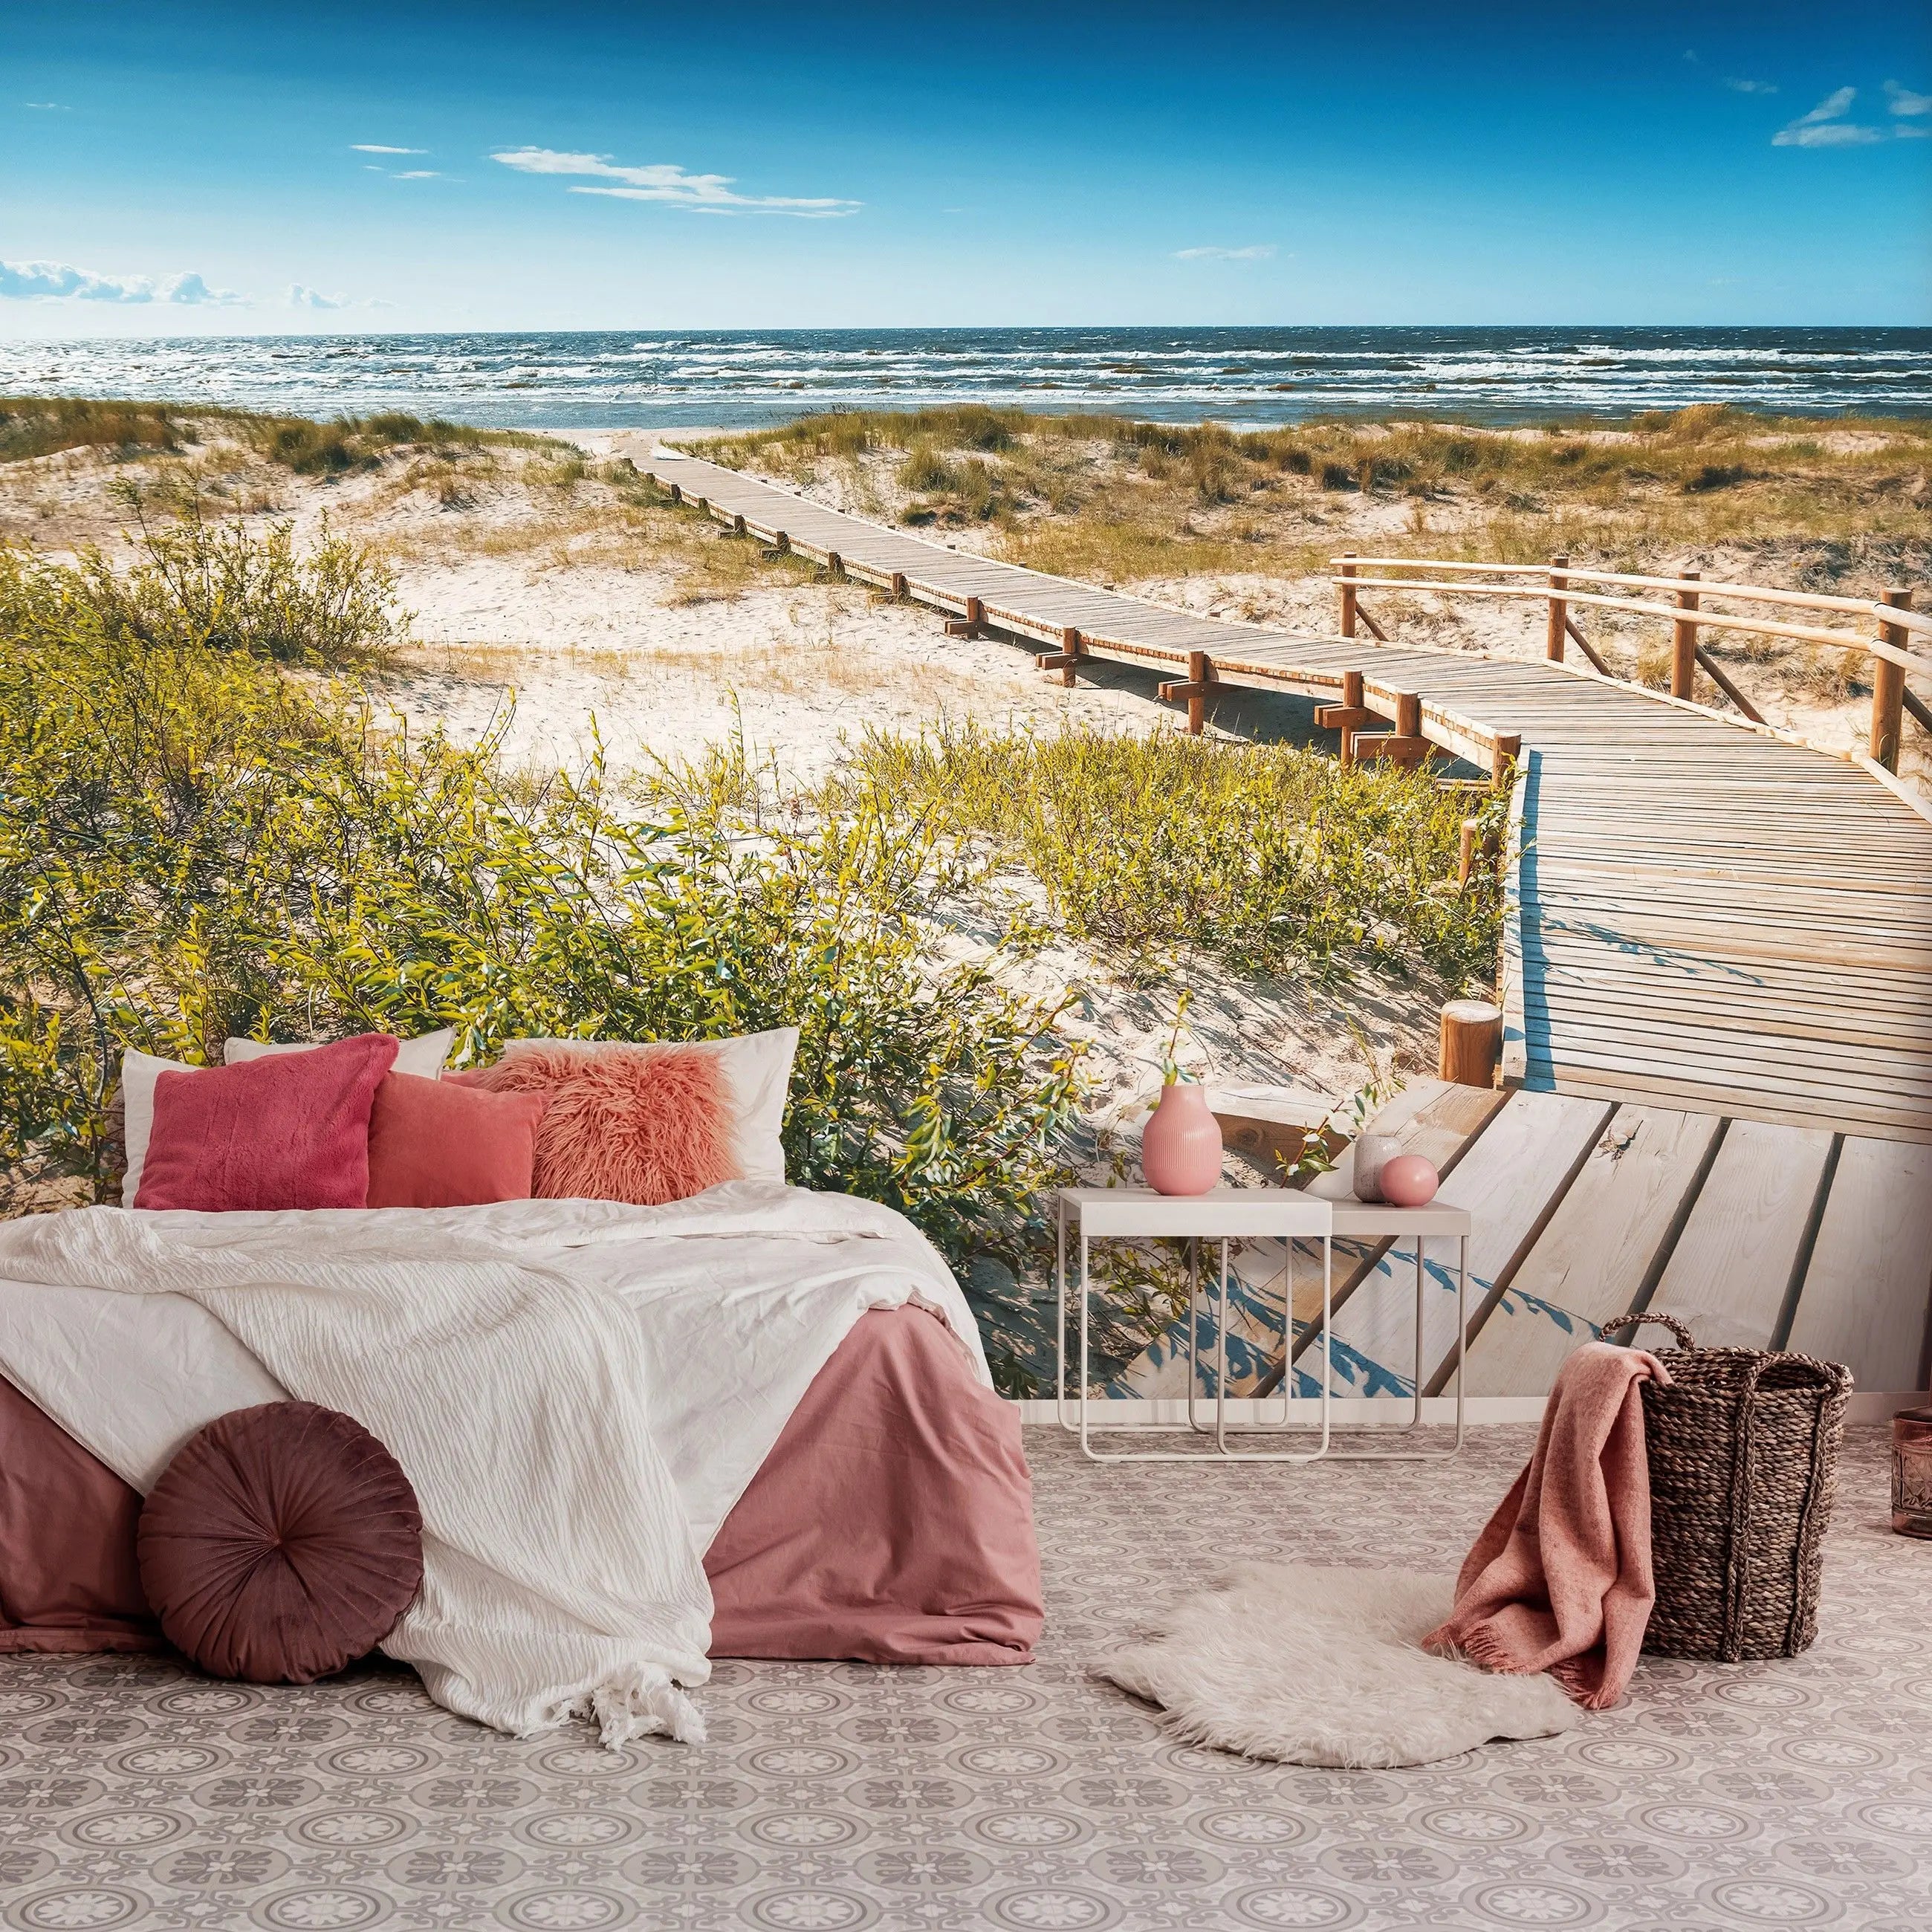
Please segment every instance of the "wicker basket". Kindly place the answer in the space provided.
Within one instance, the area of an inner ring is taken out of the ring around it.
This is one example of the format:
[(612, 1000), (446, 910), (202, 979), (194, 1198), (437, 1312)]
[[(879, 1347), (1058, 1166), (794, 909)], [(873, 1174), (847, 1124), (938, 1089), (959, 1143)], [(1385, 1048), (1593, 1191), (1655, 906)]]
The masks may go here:
[(1794, 1657), (1815, 1638), (1824, 1533), (1829, 1517), (1852, 1376), (1847, 1368), (1796, 1354), (1730, 1348), (1699, 1348), (1685, 1324), (1664, 1314), (1630, 1314), (1603, 1329), (1604, 1336), (1649, 1322), (1668, 1328), (1682, 1346), (1664, 1356), (1674, 1385), (1646, 1382), (1642, 1390), (1652, 1502), (1652, 1551), (1657, 1595), (1642, 1648), (1651, 1654), (1725, 1661)]

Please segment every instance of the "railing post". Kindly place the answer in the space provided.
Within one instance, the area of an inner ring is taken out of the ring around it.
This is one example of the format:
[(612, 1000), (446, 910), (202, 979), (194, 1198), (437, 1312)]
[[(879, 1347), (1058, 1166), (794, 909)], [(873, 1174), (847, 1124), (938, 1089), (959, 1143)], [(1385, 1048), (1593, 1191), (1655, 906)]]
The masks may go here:
[[(1873, 761), (1894, 772), (1898, 771), (1902, 731), (1905, 682), (1904, 667), (1874, 655), (1869, 755)], [(1908, 648), (1908, 633), (1904, 626), (1881, 622), (1878, 631), (1880, 640), (1901, 650)], [(1887, 607), (1904, 610), (1911, 608), (1913, 592), (1909, 588), (1886, 590), (1880, 599)]]
[(1187, 695), (1187, 728), (1190, 736), (1201, 736), (1204, 728), (1204, 695), (1208, 674), (1208, 658), (1205, 652), (1196, 651), (1189, 652), (1188, 674), (1190, 688)]
[(1480, 830), (1479, 822), (1474, 819), (1465, 819), (1460, 826), (1458, 874), (1457, 883), (1460, 889), (1468, 886), (1474, 870), (1478, 838)]
[(1564, 659), (1567, 602), (1555, 593), (1567, 586), (1567, 578), (1562, 574), (1560, 567), (1568, 565), (1568, 554), (1564, 553), (1552, 558), (1550, 584), (1552, 595), (1549, 600), (1546, 647), (1546, 659), (1559, 663)]
[[(1694, 622), (1680, 618), (1673, 623), (1670, 692), (1673, 697), (1688, 700), (1693, 696), (1698, 626)], [(1699, 592), (1692, 590), (1679, 590), (1676, 594), (1676, 602), (1681, 609), (1695, 611), (1699, 607)], [(1686, 569), (1678, 573), (1682, 579), (1694, 581), (1700, 578), (1700, 572)]]
[[(1353, 584), (1345, 580), (1339, 586), (1340, 603), (1340, 634), (1345, 638), (1354, 638), (1357, 633), (1357, 592)], [(1353, 578), (1356, 574), (1355, 553), (1346, 553), (1340, 564), (1340, 574), (1344, 580)]]

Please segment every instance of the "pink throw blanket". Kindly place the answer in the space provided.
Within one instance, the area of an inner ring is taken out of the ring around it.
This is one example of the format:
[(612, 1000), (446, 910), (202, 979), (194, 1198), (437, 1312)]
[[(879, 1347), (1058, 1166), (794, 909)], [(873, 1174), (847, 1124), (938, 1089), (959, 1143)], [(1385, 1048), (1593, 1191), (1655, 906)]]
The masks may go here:
[(1640, 1385), (1648, 1377), (1668, 1386), (1671, 1378), (1654, 1355), (1598, 1342), (1577, 1349), (1563, 1364), (1548, 1400), (1535, 1452), (1463, 1562), (1450, 1618), (1424, 1641), (1429, 1649), (1456, 1651), (1490, 1671), (1511, 1673), (1549, 1672), (1566, 1694), (1588, 1708), (1607, 1708), (1621, 1699), (1637, 1658), (1655, 1594), (1651, 1560), (1649, 1490)]

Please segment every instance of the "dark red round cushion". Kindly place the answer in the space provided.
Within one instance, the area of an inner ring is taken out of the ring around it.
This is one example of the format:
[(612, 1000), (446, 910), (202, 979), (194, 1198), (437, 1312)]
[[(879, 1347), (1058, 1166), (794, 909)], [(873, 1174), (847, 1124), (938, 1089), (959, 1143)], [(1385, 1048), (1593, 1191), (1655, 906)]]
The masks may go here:
[(146, 1500), (138, 1525), (137, 1550), (142, 1587), (168, 1640), (211, 1675), (257, 1682), (309, 1683), (366, 1654), (387, 1635), (416, 1594), (422, 1578), (422, 1521), (412, 1489), (400, 1467), (382, 1444), (352, 1418), (308, 1402), (287, 1401), (234, 1412), (206, 1426), (179, 1450)]

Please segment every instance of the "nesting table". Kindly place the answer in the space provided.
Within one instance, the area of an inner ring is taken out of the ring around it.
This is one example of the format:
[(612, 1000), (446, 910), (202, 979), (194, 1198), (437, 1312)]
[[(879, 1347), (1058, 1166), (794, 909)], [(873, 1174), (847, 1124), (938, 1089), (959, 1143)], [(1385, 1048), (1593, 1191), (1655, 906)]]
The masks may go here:
[[(1417, 1209), (1318, 1198), (1288, 1188), (1218, 1189), (1198, 1196), (1163, 1196), (1146, 1189), (1120, 1187), (1058, 1190), (1056, 1270), (1058, 1304), (1057, 1407), (1060, 1426), (1078, 1436), (1084, 1454), (1094, 1461), (1276, 1461), (1439, 1460), (1455, 1454), (1464, 1442), (1463, 1358), (1467, 1338), (1468, 1252), (1472, 1222), (1468, 1210), (1434, 1203)], [(1414, 1239), (1416, 1364), (1413, 1408), (1404, 1432), (1422, 1421), (1426, 1279), (1422, 1240), (1430, 1236), (1458, 1240), (1455, 1438), (1450, 1448), (1432, 1450), (1336, 1448), (1332, 1441), (1333, 1239)], [(1178, 1238), (1190, 1242), (1187, 1429), (1214, 1438), (1207, 1449), (1102, 1450), (1094, 1438), (1178, 1432), (1171, 1424), (1096, 1421), (1090, 1394), (1090, 1246), (1096, 1240)], [(1227, 1325), (1230, 1242), (1262, 1237), (1288, 1243), (1289, 1280), (1282, 1298), (1283, 1376), (1280, 1417), (1234, 1424), (1227, 1419)], [(1319, 1242), (1322, 1274), (1318, 1420), (1310, 1424), (1293, 1417), (1293, 1241)], [(1201, 1413), (1199, 1345), (1200, 1243), (1219, 1241), (1220, 1265), (1210, 1303), (1214, 1378), (1211, 1420)], [(1076, 1391), (1069, 1397), (1067, 1346), (1070, 1240), (1078, 1247), (1078, 1334)], [(1245, 1446), (1311, 1429), (1319, 1431), (1312, 1447)]]

